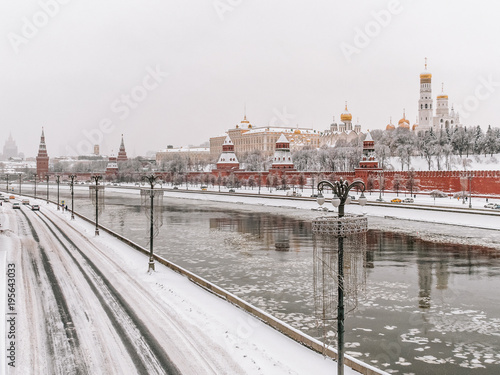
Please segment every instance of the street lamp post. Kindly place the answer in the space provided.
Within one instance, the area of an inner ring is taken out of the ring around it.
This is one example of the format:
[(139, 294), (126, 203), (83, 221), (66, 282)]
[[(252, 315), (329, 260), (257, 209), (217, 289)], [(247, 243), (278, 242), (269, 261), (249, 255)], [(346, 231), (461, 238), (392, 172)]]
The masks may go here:
[(258, 189), (258, 193), (260, 196), (261, 192), (262, 176), (262, 173), (259, 173)]
[(382, 184), (383, 174), (382, 172), (378, 172), (379, 178), (379, 201), (382, 201)]
[(49, 175), (44, 176), (46, 177), (46, 203), (49, 204)]
[(6, 190), (8, 193), (9, 189), (9, 176), (10, 175), (6, 174)]
[(99, 231), (98, 220), (99, 212), (98, 214), (99, 208), (98, 192), (99, 188), (99, 180), (103, 179), (101, 175), (95, 175), (90, 178), (95, 181), (95, 198), (96, 204), (95, 221), (96, 225), (95, 230), (95, 236), (99, 236)]
[(469, 208), (472, 208), (471, 200), (472, 194), (471, 196), (472, 184), (472, 175), (470, 174), (468, 174), (468, 178), (469, 188)]
[(37, 179), (38, 175), (36, 174), (34, 174), (34, 196), (36, 200), (37, 197)]
[(155, 269), (154, 257), (153, 250), (154, 224), (154, 198), (155, 194), (154, 187), (158, 178), (158, 177), (153, 174), (143, 177), (143, 180), (147, 180), (150, 185), (149, 197), (150, 195), (150, 250), (148, 268), (148, 272), (156, 270)]
[(60, 176), (58, 175), (56, 176), (57, 190), (57, 210), (60, 210), (60, 197), (59, 192)]
[(75, 175), (70, 175), (68, 176), (71, 180), (70, 186), (71, 188), (71, 220), (74, 220), (74, 180), (78, 177)]
[(22, 175), (23, 174), (19, 173), (19, 195), (21, 195), (22, 187)]
[[(344, 375), (344, 263), (344, 251), (343, 247), (344, 243), (344, 239), (342, 235), (338, 235), (338, 295), (337, 318), (338, 342), (338, 356), (337, 361), (338, 367), (337, 374)], [(330, 187), (333, 191), (334, 195), (332, 199), (332, 204), (338, 208), (338, 219), (344, 217), (344, 205), (350, 203), (349, 191), (355, 186), (362, 187), (362, 193), (358, 201), (362, 207), (366, 204), (367, 199), (364, 195), (365, 185), (362, 181), (356, 181), (351, 184), (341, 178), (340, 180), (333, 183), (326, 180), (320, 181), (317, 186), (318, 194), (318, 204), (324, 203), (323, 190), (324, 185)], [(338, 232), (342, 234), (341, 227), (343, 222), (339, 219), (338, 224), (339, 228)]]

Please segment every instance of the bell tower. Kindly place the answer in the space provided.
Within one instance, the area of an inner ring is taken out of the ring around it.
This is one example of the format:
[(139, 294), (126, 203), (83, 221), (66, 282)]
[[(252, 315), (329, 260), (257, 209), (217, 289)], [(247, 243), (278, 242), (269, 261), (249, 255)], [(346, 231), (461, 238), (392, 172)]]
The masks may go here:
[(433, 124), (433, 110), (432, 89), (431, 87), (432, 75), (427, 69), (427, 57), (425, 60), (425, 71), (420, 74), (420, 96), (418, 105), (419, 105), (418, 111), (419, 115), (418, 128), (419, 131), (426, 131), (430, 130)]

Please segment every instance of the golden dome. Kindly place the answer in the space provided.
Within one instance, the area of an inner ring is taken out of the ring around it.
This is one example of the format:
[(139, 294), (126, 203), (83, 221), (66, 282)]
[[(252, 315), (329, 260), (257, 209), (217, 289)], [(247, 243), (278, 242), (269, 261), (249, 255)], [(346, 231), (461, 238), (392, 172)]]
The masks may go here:
[(398, 128), (399, 127), (410, 129), (410, 122), (405, 117), (405, 113), (404, 111), (403, 118), (399, 120), (398, 124)]
[(428, 71), (427, 70), (427, 58), (425, 58), (425, 70), (420, 75), (420, 79), (428, 82), (429, 84), (432, 77), (432, 74)]
[(247, 126), (247, 128), (251, 129), (252, 127), (252, 126), (248, 120), (247, 121), (246, 115), (245, 115), (243, 120), (241, 121), (242, 127), (246, 124)]
[(293, 133), (294, 134), (301, 134), (301, 131), (299, 129), (295, 129)]
[(388, 124), (386, 127), (386, 130), (394, 130), (395, 128), (396, 127), (392, 124)]
[(341, 121), (343, 122), (350, 121), (348, 122), (352, 121), (352, 117), (351, 113), (348, 112), (347, 104), (346, 102), (345, 108), (345, 112), (341, 114)]
[(414, 131), (418, 128), (418, 124), (416, 123), (412, 126), (412, 130)]

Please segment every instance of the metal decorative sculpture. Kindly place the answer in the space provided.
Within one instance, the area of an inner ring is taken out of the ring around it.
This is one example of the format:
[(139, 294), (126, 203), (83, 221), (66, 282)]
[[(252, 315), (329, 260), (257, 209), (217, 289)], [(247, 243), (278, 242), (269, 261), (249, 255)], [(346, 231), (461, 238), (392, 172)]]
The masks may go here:
[[(329, 187), (333, 192), (332, 204), (338, 208), (338, 216), (325, 216), (315, 219), (312, 224), (314, 239), (314, 288), (315, 310), (317, 315), (320, 319), (326, 343), (330, 321), (337, 319), (337, 352), (338, 374), (342, 375), (344, 371), (344, 326), (345, 308), (352, 311), (357, 305), (358, 293), (365, 286), (366, 278), (364, 265), (366, 246), (367, 218), (362, 215), (344, 215), (344, 206), (350, 203), (349, 191), (355, 187), (361, 188), (362, 192), (358, 201), (360, 205), (364, 206), (367, 200), (364, 195), (365, 187), (364, 182), (356, 181), (351, 184), (341, 179), (333, 183), (325, 180), (318, 183), (318, 203), (321, 207), (325, 202), (323, 191), (325, 187)], [(337, 310), (337, 315), (335, 318), (335, 310)]]

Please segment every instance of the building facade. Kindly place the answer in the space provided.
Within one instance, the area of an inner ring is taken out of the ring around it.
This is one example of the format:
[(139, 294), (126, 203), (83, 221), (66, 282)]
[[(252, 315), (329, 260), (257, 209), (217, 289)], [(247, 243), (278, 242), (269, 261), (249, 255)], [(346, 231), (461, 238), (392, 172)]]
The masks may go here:
[(11, 158), (17, 158), (18, 156), (18, 149), (16, 144), (12, 137), (12, 134), (10, 133), (8, 138), (5, 143), (3, 149), (3, 158), (4, 160), (8, 160)]

